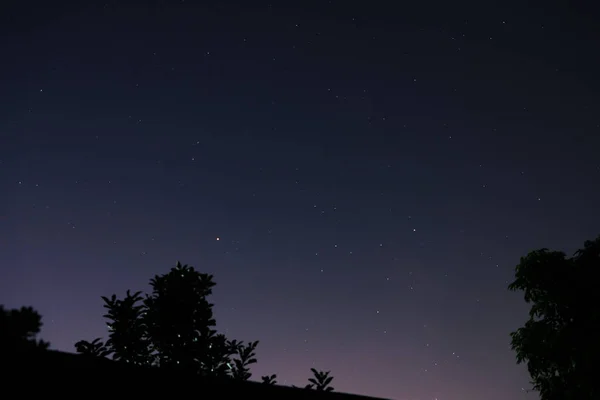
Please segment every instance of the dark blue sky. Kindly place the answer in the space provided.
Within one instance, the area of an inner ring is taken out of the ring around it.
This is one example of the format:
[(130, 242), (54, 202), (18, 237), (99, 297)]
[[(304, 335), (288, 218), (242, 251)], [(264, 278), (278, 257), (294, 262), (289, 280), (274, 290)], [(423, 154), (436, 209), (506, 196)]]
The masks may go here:
[(541, 246), (571, 252), (598, 235), (600, 224), (600, 97), (598, 33), (592, 28), (596, 10), (577, 5), (525, 7), (507, 2), (432, 2), (392, 6), (390, 2), (298, 1), (213, 2), (185, 1), (83, 3), (79, 6), (40, 5), (11, 2), (0, 14), (0, 76), (0, 303), (13, 307), (31, 304), (44, 315), (43, 336), (57, 349), (74, 351), (74, 341), (106, 335), (100, 296), (147, 289), (151, 276), (166, 272), (179, 260), (214, 275), (217, 327), (233, 339), (260, 340), (254, 378), (277, 372), (280, 383), (301, 385), (310, 375), (309, 367), (333, 371), (335, 389), (403, 400), (535, 399), (522, 391), (529, 379), (509, 348), (509, 333), (524, 322), (527, 310), (520, 295), (505, 290), (520, 256)]

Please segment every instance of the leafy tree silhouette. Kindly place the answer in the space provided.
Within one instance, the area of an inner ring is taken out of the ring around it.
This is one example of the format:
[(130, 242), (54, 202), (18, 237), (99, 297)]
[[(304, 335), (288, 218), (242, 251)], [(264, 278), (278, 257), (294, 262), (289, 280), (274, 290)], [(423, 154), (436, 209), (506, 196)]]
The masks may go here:
[(7, 310), (0, 304), (0, 348), (3, 352), (8, 350), (12, 351), (45, 350), (49, 347), (49, 343), (38, 339), (37, 336), (40, 332), (42, 326), (41, 315), (31, 307), (22, 307), (18, 309)]
[(261, 377), (262, 381), (262, 383), (270, 385), (274, 385), (278, 382), (276, 381), (277, 375), (275, 374), (271, 374), (273, 375), (268, 376), (270, 375), (263, 376)]
[(510, 291), (523, 291), (525, 301), (532, 304), (528, 320), (523, 327), (511, 333), (511, 346), (516, 353), (517, 363), (526, 363), (532, 380), (533, 390), (539, 392), (541, 400), (584, 400), (600, 398), (600, 392), (596, 380), (596, 365), (600, 355), (600, 294), (596, 286), (596, 274), (600, 266), (600, 236), (594, 241), (585, 241), (583, 249), (578, 250), (571, 258), (566, 258), (565, 253), (546, 249), (533, 251), (521, 259), (515, 270), (515, 281), (508, 286)]
[(308, 379), (311, 384), (306, 385), (306, 389), (314, 389), (318, 391), (325, 391), (330, 392), (335, 389), (330, 385), (334, 377), (330, 376), (329, 377), (330, 371), (325, 372), (316, 370), (315, 368), (311, 368), (311, 372), (313, 373), (314, 377)]
[(215, 285), (212, 275), (197, 272), (191, 267), (179, 264), (168, 273), (161, 276), (156, 276), (150, 281), (153, 291), (144, 301), (146, 326), (154, 348), (157, 352), (160, 366), (174, 368), (192, 369), (204, 375), (213, 376), (226, 376), (229, 370), (230, 358), (236, 350), (223, 334), (218, 334), (213, 328), (216, 324), (213, 314), (212, 305), (207, 299)]
[(236, 350), (238, 358), (233, 359), (232, 374), (232, 378), (240, 380), (248, 380), (251, 376), (249, 366), (257, 362), (256, 357), (255, 350), (259, 342), (257, 341), (248, 343), (247, 345), (244, 345), (243, 342), (238, 342), (232, 341), (232, 344)]
[[(162, 368), (192, 371), (204, 376), (223, 377), (233, 377), (244, 380), (250, 377), (248, 366), (256, 362), (255, 351), (258, 342), (251, 342), (245, 346), (243, 342), (231, 341), (214, 329), (216, 325), (212, 309), (213, 305), (207, 299), (215, 285), (212, 275), (200, 273), (193, 268), (179, 263), (165, 275), (157, 275), (150, 280), (151, 292), (144, 297), (138, 292), (132, 294), (129, 290), (124, 299), (118, 299), (115, 294), (111, 298), (103, 297), (104, 307), (109, 311), (103, 316), (109, 320), (110, 337), (102, 351), (97, 351), (93, 354), (105, 356), (111, 353), (115, 360), (142, 365), (153, 365)], [(78, 342), (77, 352), (89, 352), (94, 343), (102, 343), (98, 340), (91, 343), (83, 341)]]

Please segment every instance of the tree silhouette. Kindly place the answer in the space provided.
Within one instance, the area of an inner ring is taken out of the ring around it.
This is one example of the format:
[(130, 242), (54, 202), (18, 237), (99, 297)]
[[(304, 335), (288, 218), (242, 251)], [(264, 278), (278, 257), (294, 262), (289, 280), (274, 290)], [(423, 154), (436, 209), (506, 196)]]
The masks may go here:
[(318, 391), (325, 391), (330, 392), (335, 389), (330, 385), (334, 377), (330, 376), (329, 377), (330, 371), (325, 372), (316, 370), (315, 368), (311, 368), (311, 372), (313, 373), (314, 377), (308, 379), (311, 384), (306, 385), (306, 389), (314, 389)]
[(566, 258), (565, 253), (546, 249), (535, 250), (521, 259), (516, 268), (515, 279), (509, 286), (510, 291), (523, 291), (525, 301), (532, 304), (528, 320), (523, 327), (511, 333), (511, 345), (517, 356), (517, 363), (526, 363), (532, 380), (533, 390), (539, 392), (541, 400), (583, 400), (600, 398), (600, 391), (596, 382), (595, 367), (600, 354), (600, 293), (597, 289), (595, 276), (600, 266), (600, 236), (594, 241), (586, 241), (583, 249), (578, 250), (572, 258)]
[(38, 339), (37, 336), (40, 332), (42, 326), (41, 315), (31, 307), (22, 307), (18, 309), (7, 310), (0, 304), (0, 349), (3, 351), (22, 351), (39, 349), (44, 351), (49, 347), (49, 343)]
[(273, 375), (268, 376), (270, 375), (263, 376), (261, 377), (262, 381), (262, 383), (270, 385), (274, 385), (278, 382), (276, 381), (277, 375), (275, 374), (271, 374)]
[(213, 305), (206, 298), (212, 294), (212, 289), (215, 285), (212, 275), (197, 272), (194, 268), (179, 263), (168, 274), (156, 276), (150, 281), (153, 291), (144, 301), (146, 327), (154, 348), (157, 352), (160, 366), (173, 368), (192, 369), (204, 375), (225, 376), (229, 369), (230, 357), (236, 350), (223, 335), (217, 333), (213, 328), (216, 324), (212, 309)]
[(240, 380), (248, 380), (251, 376), (249, 366), (257, 362), (256, 357), (255, 350), (259, 342), (257, 341), (248, 343), (247, 345), (244, 345), (243, 342), (238, 343), (233, 340), (232, 344), (236, 350), (237, 358), (233, 359), (232, 372), (232, 378)]
[[(207, 299), (215, 285), (212, 275), (200, 273), (193, 268), (179, 263), (165, 275), (157, 275), (150, 280), (151, 292), (144, 297), (138, 292), (132, 294), (129, 290), (124, 299), (118, 299), (115, 294), (110, 298), (102, 297), (107, 312), (104, 316), (109, 322), (110, 339), (106, 342), (106, 349), (93, 354), (102, 355), (112, 354), (115, 360), (141, 365), (153, 365), (163, 368), (192, 371), (204, 376), (223, 377), (233, 377), (244, 380), (250, 377), (248, 365), (256, 362), (255, 351), (258, 342), (251, 342), (245, 346), (243, 342), (231, 341), (214, 329), (216, 325), (212, 309), (213, 305)], [(76, 351), (92, 353), (93, 343), (80, 341)]]
[(112, 352), (99, 337), (90, 342), (83, 340), (79, 341), (75, 343), (76, 351), (81, 354), (88, 356), (101, 357), (108, 357)]

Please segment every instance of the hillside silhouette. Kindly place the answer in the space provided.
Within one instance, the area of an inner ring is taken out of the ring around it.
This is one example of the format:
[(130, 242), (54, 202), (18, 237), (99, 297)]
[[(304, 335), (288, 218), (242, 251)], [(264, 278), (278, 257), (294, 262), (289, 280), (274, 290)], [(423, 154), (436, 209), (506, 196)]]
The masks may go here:
[[(63, 395), (67, 394), (99, 396), (106, 398), (126, 396), (161, 398), (196, 396), (203, 399), (244, 398), (304, 400), (314, 399), (345, 400), (376, 400), (371, 397), (290, 387), (251, 381), (212, 377), (203, 377), (188, 371), (179, 371), (145, 366), (133, 365), (101, 357), (87, 357), (83, 355), (37, 349), (24, 352), (12, 352), (4, 353), (0, 360), (4, 381), (12, 383), (4, 386), (4, 394), (24, 393), (33, 396)], [(12, 382), (19, 382), (18, 386)]]

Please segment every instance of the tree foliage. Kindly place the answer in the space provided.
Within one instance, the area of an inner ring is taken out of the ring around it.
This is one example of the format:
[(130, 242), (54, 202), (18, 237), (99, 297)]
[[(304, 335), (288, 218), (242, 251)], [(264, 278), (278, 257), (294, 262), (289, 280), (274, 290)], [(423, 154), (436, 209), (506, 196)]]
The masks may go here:
[(246, 345), (242, 342), (230, 341), (222, 334), (217, 333), (212, 304), (208, 300), (215, 283), (212, 275), (201, 273), (189, 266), (178, 264), (167, 273), (150, 279), (151, 292), (143, 297), (140, 292), (132, 293), (128, 291), (124, 299), (119, 299), (115, 296), (103, 298), (107, 312), (104, 316), (108, 321), (109, 339), (103, 347), (99, 338), (92, 342), (80, 341), (76, 345), (77, 352), (105, 356), (112, 355), (115, 360), (141, 365), (151, 365), (165, 368), (192, 371), (204, 376), (231, 377), (242, 380), (250, 379), (249, 365), (256, 363), (255, 352), (258, 342), (251, 342)]
[(49, 347), (49, 343), (42, 340), (38, 340), (37, 335), (41, 332), (42, 322), (41, 315), (31, 307), (22, 307), (18, 309), (7, 310), (0, 304), (0, 349), (3, 351), (23, 351), (39, 349), (44, 351)]
[(335, 389), (330, 385), (333, 379), (330, 375), (330, 371), (325, 372), (316, 370), (315, 368), (311, 368), (311, 372), (313, 373), (313, 377), (308, 379), (310, 383), (305, 387), (308, 389), (313, 389), (319, 391), (323, 391), (330, 392)]
[(123, 361), (137, 365), (148, 365), (152, 363), (153, 359), (152, 355), (151, 344), (148, 339), (144, 317), (145, 308), (142, 302), (143, 298), (140, 291), (133, 294), (128, 290), (124, 299), (117, 299), (116, 295), (113, 295), (109, 298), (102, 296), (104, 303), (104, 307), (107, 311), (104, 317), (109, 321), (107, 325), (109, 332), (109, 339), (105, 345), (109, 348), (114, 360)]
[(583, 400), (600, 398), (600, 392), (595, 381), (595, 368), (600, 355), (600, 293), (596, 286), (596, 275), (600, 266), (600, 236), (594, 241), (586, 241), (583, 249), (578, 250), (571, 258), (567, 258), (565, 253), (546, 249), (542, 249), (531, 252), (520, 260), (515, 272), (515, 280), (509, 286), (510, 291), (522, 291), (526, 302), (531, 304), (529, 318), (523, 327), (511, 333), (511, 347), (516, 353), (518, 363), (526, 363), (532, 382), (533, 390), (538, 391), (542, 400)]

